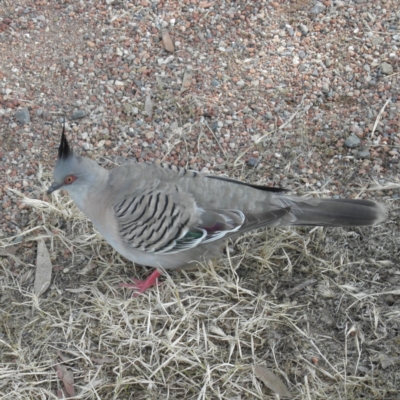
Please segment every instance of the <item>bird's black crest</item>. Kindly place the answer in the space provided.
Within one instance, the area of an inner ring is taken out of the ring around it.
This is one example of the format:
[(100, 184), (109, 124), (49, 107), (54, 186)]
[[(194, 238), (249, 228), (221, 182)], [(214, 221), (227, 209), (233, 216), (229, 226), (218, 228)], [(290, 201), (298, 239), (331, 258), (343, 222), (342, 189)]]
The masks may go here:
[(72, 151), (70, 148), (65, 135), (65, 121), (64, 124), (62, 132), (61, 141), (58, 150), (58, 158), (61, 159), (67, 159), (68, 157), (72, 155)]

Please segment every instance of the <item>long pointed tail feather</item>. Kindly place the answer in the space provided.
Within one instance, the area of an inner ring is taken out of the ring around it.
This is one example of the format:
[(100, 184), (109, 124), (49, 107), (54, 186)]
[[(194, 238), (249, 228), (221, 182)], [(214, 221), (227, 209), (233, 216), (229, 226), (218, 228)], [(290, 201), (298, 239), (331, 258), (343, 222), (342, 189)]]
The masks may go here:
[(288, 196), (282, 196), (281, 200), (283, 205), (291, 207), (291, 220), (286, 222), (290, 225), (337, 226), (347, 227), (348, 226), (367, 226), (379, 224), (387, 218), (387, 210), (384, 205), (370, 200), (354, 199), (333, 199), (303, 198)]

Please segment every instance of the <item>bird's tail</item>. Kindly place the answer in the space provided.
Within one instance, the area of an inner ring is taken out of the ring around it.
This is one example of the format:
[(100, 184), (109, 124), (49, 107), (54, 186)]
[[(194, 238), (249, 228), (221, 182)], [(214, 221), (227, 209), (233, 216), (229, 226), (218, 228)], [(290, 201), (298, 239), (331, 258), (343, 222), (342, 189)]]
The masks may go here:
[(367, 226), (379, 224), (387, 218), (387, 208), (382, 204), (370, 200), (354, 199), (331, 199), (309, 198), (304, 198), (292, 196), (278, 196), (282, 206), (290, 207), (290, 211), (287, 216), (282, 219), (282, 225), (300, 225), (348, 227), (349, 226)]

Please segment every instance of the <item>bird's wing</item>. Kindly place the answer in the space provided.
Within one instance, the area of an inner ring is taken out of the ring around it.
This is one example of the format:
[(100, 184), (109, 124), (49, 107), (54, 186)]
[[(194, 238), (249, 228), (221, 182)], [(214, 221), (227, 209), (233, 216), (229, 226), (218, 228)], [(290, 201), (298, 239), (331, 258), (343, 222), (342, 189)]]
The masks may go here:
[(113, 204), (115, 219), (116, 217), (120, 238), (131, 247), (143, 251), (155, 254), (171, 254), (183, 251), (218, 240), (239, 230), (245, 221), (245, 215), (240, 210), (226, 210), (204, 209), (197, 206), (193, 197), (176, 184), (161, 181), (154, 178), (150, 185), (143, 185), (117, 201)]

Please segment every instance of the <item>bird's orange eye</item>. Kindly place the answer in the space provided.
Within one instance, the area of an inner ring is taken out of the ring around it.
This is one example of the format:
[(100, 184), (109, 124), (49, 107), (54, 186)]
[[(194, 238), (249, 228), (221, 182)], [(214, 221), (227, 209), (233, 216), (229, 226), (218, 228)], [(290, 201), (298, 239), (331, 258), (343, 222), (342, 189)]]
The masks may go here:
[(64, 181), (64, 184), (69, 185), (73, 183), (76, 179), (76, 177), (72, 175), (70, 175), (66, 177)]

